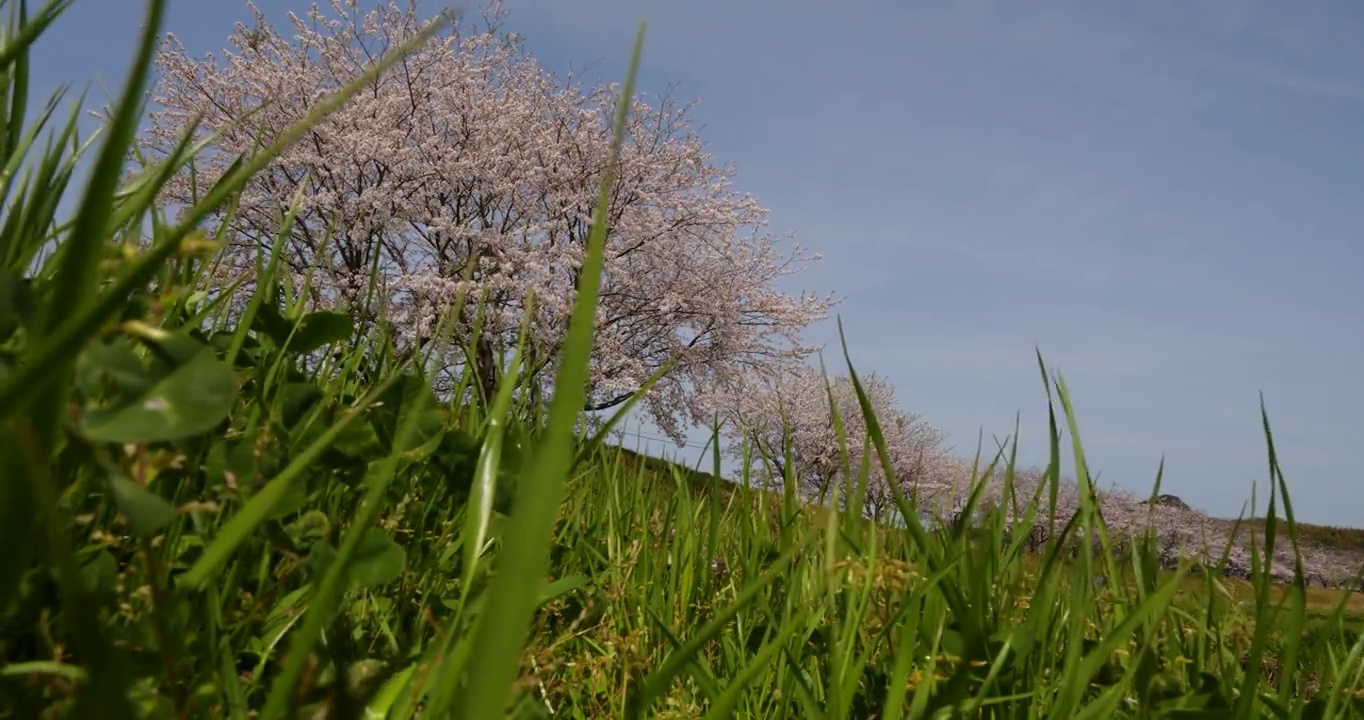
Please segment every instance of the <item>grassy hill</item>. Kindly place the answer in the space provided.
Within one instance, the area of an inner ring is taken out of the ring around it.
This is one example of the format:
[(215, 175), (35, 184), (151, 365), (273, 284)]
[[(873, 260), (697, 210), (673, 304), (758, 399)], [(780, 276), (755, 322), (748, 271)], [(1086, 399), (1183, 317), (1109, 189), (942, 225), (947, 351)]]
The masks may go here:
[[(1310, 524), (1306, 523), (1297, 523), (1297, 530), (1300, 542), (1356, 555), (1364, 562), (1364, 529)], [(1265, 520), (1261, 518), (1253, 518), (1242, 522), (1254, 531), (1263, 532)], [(1278, 524), (1282, 531), (1283, 521), (1279, 519)]]
[[(1320, 525), (1298, 522), (1296, 527), (1300, 543), (1327, 550), (1354, 555), (1364, 564), (1364, 529)], [(619, 451), (629, 467), (636, 468), (660, 478), (681, 477), (695, 492), (708, 493), (715, 484), (711, 473), (625, 448), (620, 446)], [(1265, 526), (1264, 518), (1249, 518), (1240, 521), (1242, 531), (1263, 535)], [(734, 492), (735, 486), (730, 479), (722, 478), (718, 485), (726, 498)], [(1277, 522), (1279, 539), (1285, 543), (1289, 540), (1285, 521), (1281, 518)], [(1229, 525), (1236, 523), (1236, 519), (1219, 519)]]
[[(1361, 635), (1359, 598), (1308, 590), (1301, 596), (1303, 617), (1293, 617), (1291, 589), (1211, 577), (1182, 577), (1136, 564), (1108, 567), (1104, 558), (1061, 558), (1054, 565), (990, 535), (971, 539), (938, 532), (923, 538), (787, 503), (781, 493), (752, 492), (696, 471), (619, 448), (589, 451), (568, 475), (525, 648), (518, 651), (513, 717), (630, 718), (642, 706), (654, 717), (816, 717), (840, 707), (845, 717), (882, 716), (888, 708), (969, 706), (983, 698), (1012, 713), (1044, 703), (1062, 716), (1068, 692), (1078, 707), (1093, 705), (1116, 688), (1138, 699), (1122, 716), (1141, 717), (1223, 698), (1246, 682), (1272, 689), (1281, 677), (1295, 697), (1356, 702), (1339, 662)], [(232, 430), (218, 440), (185, 446), (179, 471), (168, 466), (146, 488), (180, 509), (170, 524), (140, 535), (141, 511), (108, 495), (90, 495), (73, 507), (77, 566), (105, 604), (95, 627), (124, 658), (146, 713), (220, 717), (263, 707), (286, 679), (298, 630), (319, 607), (321, 585), (358, 523), (373, 486), (362, 481), (397, 419), (378, 408), (330, 454), (315, 461), (285, 502), (236, 545), (223, 569), (209, 576), (208, 593), (187, 594), (186, 584), (238, 518), (251, 501), (241, 494), (253, 471), (284, 467), (316, 432), (305, 423), (246, 425), (250, 407), (284, 408), (287, 397), (245, 393)], [(459, 680), (506, 564), (519, 519), (495, 511), (481, 527), (469, 504), (470, 459), (484, 441), (460, 429), (471, 418), (465, 409), (431, 415), (423, 451), (400, 464), (373, 525), (360, 536), (331, 616), (322, 619), (326, 643), (312, 646), (295, 695), (300, 717), (353, 701), (396, 717), (424, 717)], [(68, 707), (86, 681), (84, 656), (66, 654), (90, 628), (65, 625), (49, 584), (31, 572), (0, 634), (0, 714)], [(528, 435), (504, 448), (496, 474), (512, 488), (527, 451), (539, 442)], [(239, 448), (271, 447), (281, 455), (250, 460)], [(486, 551), (471, 554), (478, 527), (486, 532)], [(1134, 673), (1144, 663), (1150, 674), (1140, 691)]]
[[(665, 487), (684, 481), (690, 492), (705, 498), (717, 487), (723, 502), (732, 501), (738, 489), (732, 481), (723, 478), (717, 483), (713, 474), (624, 448), (614, 448), (623, 467)], [(1321, 549), (1353, 555), (1364, 565), (1364, 530), (1305, 524), (1296, 524), (1300, 543), (1313, 545)], [(1346, 614), (1357, 625), (1364, 628), (1364, 592), (1352, 592), (1330, 588), (1308, 587), (1307, 592), (1309, 613), (1325, 617), (1343, 600)], [(1218, 580), (1230, 596), (1243, 603), (1254, 602), (1254, 585), (1248, 580), (1231, 577)], [(1207, 585), (1196, 576), (1184, 578), (1184, 599), (1200, 604)], [(1248, 519), (1241, 523), (1245, 531), (1264, 534), (1264, 520)], [(780, 505), (780, 493), (759, 489), (754, 494), (767, 497), (767, 502)], [(817, 525), (823, 516), (822, 509), (807, 508), (808, 521)], [(1281, 519), (1278, 524), (1278, 539), (1286, 545), (1290, 539)], [(1274, 591), (1276, 600), (1282, 600), (1289, 589), (1280, 585)], [(1034, 566), (1041, 562), (1035, 556), (1024, 560)], [(1161, 577), (1171, 577), (1174, 571), (1161, 569)], [(1067, 564), (1074, 561), (1066, 557)], [(1236, 521), (1226, 520), (1229, 525)]]

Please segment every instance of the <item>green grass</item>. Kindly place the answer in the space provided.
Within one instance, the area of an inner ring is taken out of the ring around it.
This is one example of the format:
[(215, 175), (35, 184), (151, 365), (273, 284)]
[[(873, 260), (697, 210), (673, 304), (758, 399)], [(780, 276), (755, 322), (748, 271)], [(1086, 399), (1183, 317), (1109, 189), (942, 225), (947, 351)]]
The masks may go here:
[[(214, 252), (200, 224), (214, 207), (230, 206), (248, 176), (365, 81), (345, 88), (270, 147), (246, 159), (173, 222), (153, 202), (158, 184), (197, 152), (191, 145), (131, 179), (120, 180), (163, 2), (151, 0), (132, 79), (97, 145), (80, 144), (71, 115), (45, 147), (34, 144), (40, 128), (18, 126), (27, 106), (27, 46), (64, 7), (59, 1), (31, 14), (14, 3), (0, 55), (0, 165), (4, 166), (0, 287), (0, 717), (167, 717), (707, 717), (1351, 717), (1364, 714), (1364, 641), (1358, 597), (1271, 584), (1259, 564), (1249, 583), (1161, 570), (1151, 541), (1118, 559), (1107, 545), (1053, 538), (1040, 555), (1026, 553), (995, 513), (975, 533), (925, 529), (900, 497), (909, 528), (891, 529), (865, 521), (856, 503), (839, 513), (793, 503), (793, 477), (779, 493), (720, 483), (718, 450), (708, 475), (630, 453), (578, 432), (605, 226), (595, 223), (572, 325), (547, 409), (522, 405), (514, 360), (495, 399), (466, 402), (467, 374), (450, 397), (437, 397), (423, 371), (456, 350), (448, 326), (427, 357), (400, 359), (384, 329), (304, 306), (278, 273), (279, 253), (261, 256), (255, 292), (236, 307), (199, 291)], [(1075, 443), (1066, 451), (1085, 477), (1078, 425), (1064, 381), (1039, 367), (1051, 407), (1049, 481), (1060, 482), (1062, 421)], [(1319, 536), (1295, 523), (1266, 422), (1267, 462), (1274, 484), (1263, 536)], [(69, 225), (54, 215), (79, 155), (96, 152), (90, 182)], [(1013, 450), (981, 468), (981, 479), (1013, 477)], [(1088, 503), (1067, 527), (1101, 530)]]
[[(1300, 541), (1305, 544), (1311, 544), (1328, 549), (1339, 550), (1364, 557), (1364, 529), (1297, 523)], [(1264, 519), (1256, 518), (1245, 521), (1245, 525), (1253, 532), (1262, 532), (1265, 525)]]

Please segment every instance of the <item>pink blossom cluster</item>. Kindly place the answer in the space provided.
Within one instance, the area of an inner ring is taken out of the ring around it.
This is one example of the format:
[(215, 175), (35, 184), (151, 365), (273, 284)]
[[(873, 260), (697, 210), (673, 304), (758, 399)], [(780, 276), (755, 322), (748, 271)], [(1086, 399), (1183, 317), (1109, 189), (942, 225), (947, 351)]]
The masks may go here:
[[(494, 381), (524, 322), (530, 329), (532, 368), (551, 368), (571, 311), (600, 180), (607, 167), (617, 87), (590, 86), (546, 72), (512, 37), (498, 30), (506, 11), (496, 2), (482, 12), (480, 25), (464, 22), (412, 54), (292, 146), (248, 185), (226, 239), (233, 247), (220, 282), (252, 274), (257, 249), (272, 247), (284, 208), (302, 191), (297, 223), (283, 248), (291, 273), (312, 276), (313, 300), (391, 323), (405, 343), (429, 337), (462, 293), (469, 309), (456, 322), (457, 337), (468, 337), (477, 305), (483, 303), (482, 335), (474, 369), (485, 385)], [(715, 164), (692, 125), (689, 110), (666, 93), (653, 104), (633, 97), (624, 147), (610, 197), (606, 251), (587, 410), (619, 405), (668, 362), (675, 368), (644, 400), (653, 420), (677, 440), (687, 425), (706, 420), (703, 391), (735, 368), (800, 359), (815, 349), (800, 338), (804, 327), (825, 316), (834, 298), (783, 292), (777, 284), (819, 257), (769, 232), (766, 209), (733, 186), (734, 167)], [(198, 165), (198, 188), (207, 186), (241, 154), (249, 154), (306, 114), (320, 97), (357, 77), (379, 56), (422, 28), (415, 0), (362, 12), (357, 0), (331, 0), (329, 13), (315, 6), (306, 16), (290, 15), (292, 38), (274, 29), (253, 5), (254, 24), (239, 24), (222, 56), (191, 57), (172, 35), (159, 53), (151, 123), (142, 142), (151, 155), (168, 152), (201, 112), (200, 136), (219, 135)], [(187, 174), (167, 186), (171, 204), (189, 202), (196, 187)], [(374, 269), (381, 307), (365, 305)]]
[[(900, 410), (892, 384), (874, 373), (859, 378), (881, 430), (894, 476), (887, 478), (875, 448), (870, 443), (865, 419), (851, 378), (830, 378), (821, 370), (802, 363), (785, 363), (731, 376), (710, 400), (720, 410), (731, 453), (740, 458), (746, 441), (755, 470), (780, 483), (788, 456), (793, 464), (790, 470), (807, 496), (829, 500), (852, 493), (848, 478), (857, 478), (864, 457), (870, 461), (866, 498), (868, 511), (876, 516), (890, 510), (893, 500), (891, 481), (919, 504), (950, 503), (954, 493), (960, 493), (969, 482), (960, 463), (943, 444), (947, 437), (916, 415)], [(835, 409), (843, 426), (844, 440), (840, 440), (831, 409)], [(846, 467), (842, 455), (845, 446), (849, 459)]]
[[(832, 500), (834, 488), (847, 487), (848, 469), (854, 478), (866, 454), (871, 453), (867, 509), (872, 516), (894, 520), (892, 482), (913, 505), (923, 522), (933, 527), (973, 519), (961, 517), (970, 494), (982, 483), (974, 519), (999, 511), (1012, 532), (1028, 532), (1027, 545), (1034, 550), (1059, 534), (1069, 520), (1082, 509), (1082, 493), (1091, 492), (1114, 551), (1123, 556), (1147, 536), (1155, 539), (1161, 563), (1170, 568), (1186, 559), (1229, 576), (1245, 578), (1250, 574), (1252, 545), (1265, 557), (1263, 532), (1199, 512), (1169, 495), (1153, 500), (1116, 487), (1083, 486), (1063, 476), (1056, 486), (1055, 525), (1049, 519), (1050, 489), (1046, 474), (1035, 469), (1016, 469), (1012, 479), (1012, 495), (1006, 495), (1005, 469), (998, 464), (982, 479), (985, 467), (976, 468), (944, 446), (945, 436), (918, 417), (900, 410), (893, 386), (875, 373), (860, 378), (884, 438), (893, 473), (887, 477), (869, 440), (864, 415), (850, 378), (828, 378), (824, 371), (796, 362), (733, 375), (711, 399), (720, 408), (731, 455), (741, 458), (746, 443), (753, 471), (770, 483), (779, 483), (789, 469), (806, 498)], [(1317, 586), (1359, 587), (1362, 559), (1340, 549), (1303, 542), (1299, 547), (1307, 583)], [(1283, 526), (1265, 566), (1275, 582), (1292, 581), (1295, 558)], [(834, 422), (834, 410), (843, 424), (847, 443), (841, 444)], [(1029, 526), (1024, 527), (1029, 504), (1038, 498)], [(1086, 535), (1085, 528), (1078, 528), (1072, 542)], [(849, 456), (846, 466), (840, 449), (845, 446)], [(1097, 541), (1095, 528), (1089, 528), (1089, 536)]]
[[(1120, 554), (1150, 531), (1158, 545), (1162, 562), (1171, 567), (1184, 558), (1234, 577), (1248, 577), (1251, 566), (1251, 548), (1255, 545), (1270, 576), (1278, 582), (1289, 582), (1293, 577), (1295, 558), (1285, 524), (1280, 524), (1273, 553), (1266, 558), (1263, 530), (1244, 523), (1238, 529), (1236, 521), (1207, 515), (1169, 496), (1156, 500), (1115, 487), (1096, 489), (1097, 505), (1113, 545)], [(1057, 523), (1053, 531), (1048, 522), (1048, 492), (1044, 473), (1036, 470), (1017, 470), (1013, 482), (1019, 511), (1015, 513), (1012, 502), (1004, 497), (1002, 471), (988, 480), (982, 512), (999, 506), (1009, 522), (1020, 523), (1027, 504), (1040, 489), (1038, 508), (1033, 520), (1039, 539), (1061, 531), (1066, 521), (1080, 510), (1081, 485), (1064, 477), (1057, 486)], [(1303, 541), (1298, 547), (1307, 581), (1316, 586), (1358, 587), (1364, 560), (1341, 549)]]

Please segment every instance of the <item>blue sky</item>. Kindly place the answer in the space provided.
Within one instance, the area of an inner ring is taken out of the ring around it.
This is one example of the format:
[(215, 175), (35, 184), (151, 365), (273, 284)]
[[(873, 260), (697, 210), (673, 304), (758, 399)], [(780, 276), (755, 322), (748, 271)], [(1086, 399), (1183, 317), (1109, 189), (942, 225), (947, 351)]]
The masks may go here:
[[(1288, 6), (1281, 3), (971, 3), (661, 0), (505, 0), (529, 50), (551, 69), (587, 68), (590, 78), (621, 79), (637, 21), (649, 19), (642, 78), (646, 92), (677, 82), (677, 95), (701, 100), (696, 113), (717, 160), (739, 163), (738, 183), (771, 208), (773, 225), (826, 256), (791, 288), (838, 291), (855, 364), (891, 378), (904, 405), (950, 433), (957, 448), (972, 453), (979, 433), (1005, 435), (1021, 413), (1024, 462), (1045, 461), (1045, 400), (1033, 355), (1035, 345), (1064, 374), (1073, 392), (1090, 461), (1108, 482), (1146, 492), (1162, 455), (1166, 460), (1165, 489), (1214, 514), (1235, 515), (1267, 473), (1257, 394), (1263, 390), (1298, 517), (1312, 522), (1364, 526), (1364, 473), (1352, 450), (1364, 439), (1364, 237), (1364, 6), (1345, 0)], [(78, 0), (38, 48), (38, 91), (101, 74), (116, 89), (133, 47), (140, 3)], [(196, 53), (219, 49), (246, 6), (234, 0), (172, 0), (168, 26)], [(307, 6), (294, 0), (262, 0), (272, 18)], [(838, 347), (833, 320), (812, 329), (813, 339)]]

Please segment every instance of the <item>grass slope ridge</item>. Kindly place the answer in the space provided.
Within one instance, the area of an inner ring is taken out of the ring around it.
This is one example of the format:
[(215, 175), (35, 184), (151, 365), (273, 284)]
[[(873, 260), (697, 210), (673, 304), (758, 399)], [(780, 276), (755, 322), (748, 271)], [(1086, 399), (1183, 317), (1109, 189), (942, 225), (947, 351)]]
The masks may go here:
[[(1244, 580), (1250, 575), (1251, 546), (1264, 553), (1265, 522), (1262, 518), (1226, 519), (1205, 514), (1166, 494), (1153, 501), (1116, 488), (1095, 490), (1109, 531), (1121, 539), (1118, 552), (1125, 552), (1132, 541), (1149, 528), (1157, 533), (1163, 567), (1171, 570), (1183, 559), (1193, 560), (1200, 565), (1217, 568), (1229, 578)], [(1310, 587), (1364, 592), (1364, 530), (1294, 523), (1298, 534), (1297, 547), (1304, 565), (1304, 580)], [(1293, 582), (1294, 548), (1282, 518), (1275, 533), (1276, 548), (1269, 566), (1269, 576), (1276, 584)], [(669, 460), (639, 454), (622, 447), (623, 452), (665, 478), (678, 471), (696, 489), (707, 493), (714, 476), (700, 470), (673, 466)], [(968, 480), (949, 493), (957, 498), (952, 506), (919, 511), (924, 521), (949, 523), (960, 520), (959, 514), (971, 487)], [(1045, 475), (1037, 470), (1017, 470), (1012, 481), (1018, 496), (1025, 498), (1034, 492), (1044, 491)], [(1058, 482), (1062, 518), (1078, 511), (1078, 486), (1064, 477)], [(987, 487), (977, 514), (979, 520), (998, 506), (1008, 507), (998, 481)], [(1037, 519), (1031, 541), (1024, 547), (1033, 551), (1050, 531)], [(735, 480), (723, 477), (720, 485), (728, 493)], [(972, 469), (963, 461), (958, 474), (968, 478)]]
[[(1160, 522), (1132, 524), (1128, 531), (1138, 531), (1150, 525), (1158, 532), (1163, 528), (1180, 527), (1186, 529), (1161, 544), (1163, 569), (1171, 570), (1185, 559), (1212, 566), (1220, 566), (1233, 587), (1248, 587), (1250, 544), (1256, 544), (1264, 551), (1264, 519), (1225, 519), (1204, 514), (1181, 503), (1175, 503), (1167, 501), (1155, 503), (1174, 510), (1164, 512)], [(1322, 590), (1345, 590), (1359, 595), (1350, 603), (1364, 613), (1364, 592), (1358, 584), (1364, 565), (1364, 530), (1295, 523), (1304, 564), (1304, 579), (1308, 586)], [(660, 479), (683, 478), (693, 492), (710, 493), (713, 486), (719, 487), (720, 498), (728, 500), (735, 491), (733, 479), (721, 477), (719, 484), (711, 473), (619, 446), (624, 462)], [(1269, 576), (1275, 583), (1284, 584), (1293, 582), (1293, 549), (1288, 532), (1281, 520), (1276, 535), (1277, 550)], [(1099, 490), (1100, 501), (1108, 515), (1130, 516), (1149, 510), (1150, 501), (1137, 499), (1128, 492)], [(1237, 539), (1227, 561), (1223, 560), (1220, 553), (1233, 535)], [(1313, 593), (1317, 599), (1334, 601), (1340, 595), (1333, 592)], [(1018, 477), (1036, 476), (1036, 472), (1018, 471)], [(1025, 550), (1041, 549), (1025, 543)], [(1015, 480), (1023, 488), (1029, 483)]]

